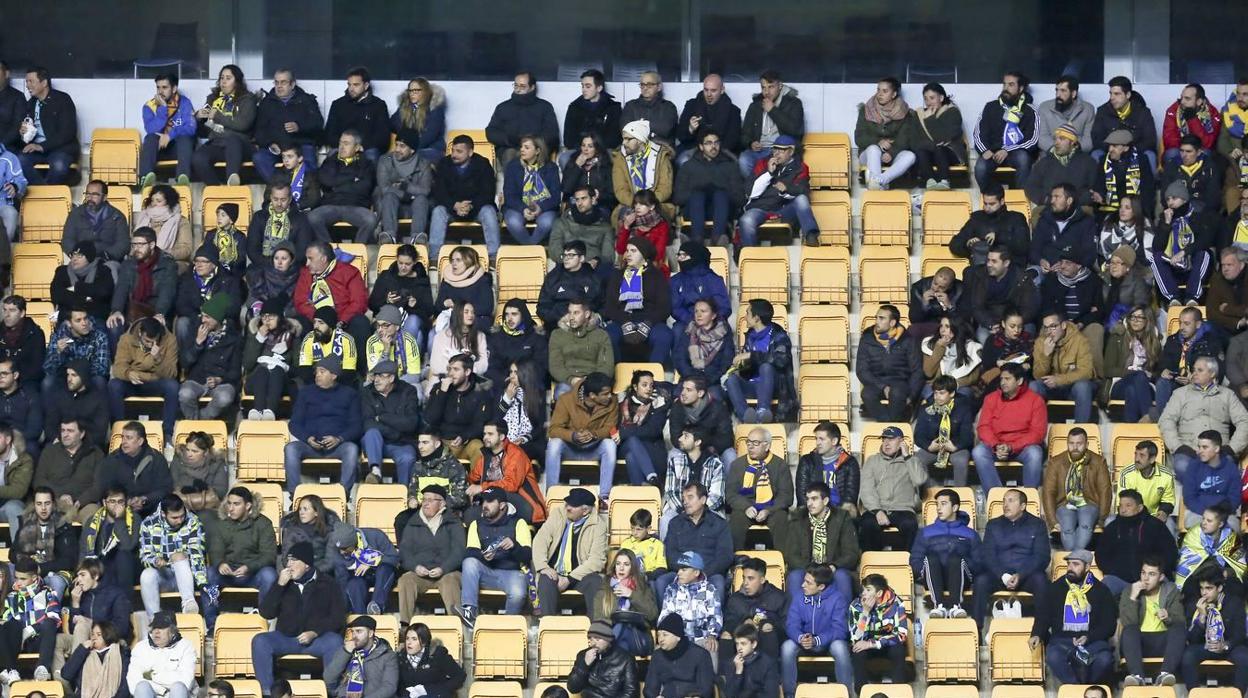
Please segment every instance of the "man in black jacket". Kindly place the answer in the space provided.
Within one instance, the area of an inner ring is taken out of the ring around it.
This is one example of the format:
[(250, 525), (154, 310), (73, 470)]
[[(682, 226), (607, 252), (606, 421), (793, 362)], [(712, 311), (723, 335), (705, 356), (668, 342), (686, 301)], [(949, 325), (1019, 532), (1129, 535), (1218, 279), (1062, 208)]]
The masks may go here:
[[(200, 309), (200, 323), (196, 332), (185, 344), (180, 344), (179, 358), (186, 376), (179, 389), (179, 400), (184, 418), (195, 420), (202, 419), (209, 420), (218, 418), (234, 401), (241, 377), (241, 353), (242, 337), (235, 325), (238, 314), (233, 298), (227, 293), (217, 293), (204, 302)], [(199, 401), (206, 396), (210, 398), (209, 404), (201, 407)]]
[(952, 268), (943, 265), (932, 276), (923, 278), (911, 285), (910, 290), (909, 308), (910, 332), (919, 339), (936, 333), (942, 318), (954, 318), (962, 293), (963, 287)]
[(709, 653), (698, 644), (686, 638), (684, 632), (684, 619), (674, 612), (667, 615), (659, 622), (656, 635), (657, 643), (644, 683), (644, 698), (655, 698), (671, 696), (714, 696), (715, 672)]
[[(30, 95), (21, 127), (20, 139), (23, 145), (18, 152), (23, 171), (30, 184), (63, 184), (67, 181), (71, 165), (77, 163), (79, 157), (78, 124), (75, 104), (69, 95), (52, 87), (48, 69), (41, 67), (28, 69), (25, 80), (27, 91)], [(46, 174), (34, 167), (38, 164), (47, 164)]]
[(1091, 193), (1091, 202), (1097, 205), (1097, 210), (1112, 221), (1116, 220), (1122, 199), (1129, 195), (1134, 196), (1146, 219), (1152, 220), (1156, 195), (1156, 175), (1148, 165), (1148, 161), (1133, 143), (1133, 135), (1128, 129), (1117, 129), (1106, 135), (1102, 158), (1096, 161), (1096, 172)]
[(682, 206), (691, 226), (688, 239), (701, 242), (705, 234), (705, 224), (709, 218), (712, 224), (711, 238), (717, 244), (727, 244), (732, 213), (740, 209), (745, 200), (744, 183), (734, 157), (721, 149), (726, 139), (711, 127), (698, 129), (698, 147), (677, 171), (672, 199), (675, 204)]
[(370, 371), (372, 380), (361, 388), (360, 401), (363, 413), (363, 434), (360, 445), (369, 465), (365, 483), (376, 484), (381, 483), (381, 469), (383, 458), (393, 459), (396, 469), (396, 483), (405, 485), (409, 483), (416, 458), (415, 437), (420, 420), (419, 394), (416, 387), (396, 378), (397, 364), (388, 358), (377, 362)]
[(780, 681), (780, 677), (777, 659), (758, 651), (759, 639), (759, 632), (753, 624), (746, 623), (737, 627), (733, 634), (735, 654), (730, 655), (730, 661), (720, 661), (720, 671), (723, 681), (725, 698), (751, 698), (755, 696), (766, 696), (772, 693)]
[(986, 103), (973, 133), (973, 143), (979, 155), (975, 168), (975, 179), (981, 190), (987, 188), (993, 173), (999, 166), (1006, 165), (1015, 169), (1016, 181), (1020, 187), (1026, 185), (1035, 154), (1038, 138), (1036, 126), (1036, 113), (1028, 89), (1030, 80), (1019, 71), (1010, 71), (1004, 75), (999, 99)]
[(709, 450), (717, 455), (727, 464), (736, 459), (731, 413), (726, 401), (716, 393), (709, 393), (705, 377), (695, 376), (682, 377), (679, 395), (669, 413), (669, 433), (677, 435), (688, 426), (700, 427), (707, 436), (706, 443)]
[(1103, 284), (1098, 275), (1075, 258), (1076, 252), (1069, 250), (1062, 250), (1058, 261), (1052, 268), (1053, 273), (1045, 275), (1040, 287), (1041, 305), (1041, 317), (1060, 311), (1073, 322), (1088, 341), (1092, 354), (1094, 370), (1098, 376), (1104, 375), (1103, 369), (1105, 304), (1103, 300)]
[(365, 67), (355, 67), (348, 72), (345, 94), (332, 102), (323, 134), (322, 144), (331, 148), (339, 146), (341, 135), (348, 130), (354, 130), (360, 137), (364, 158), (374, 165), (380, 156), (389, 149), (391, 132), (388, 108), (385, 101), (373, 94), (371, 87), (371, 76)]
[(0, 60), (0, 143), (7, 149), (14, 152), (19, 152), (23, 146), (20, 130), (22, 121), (26, 111), (26, 100), (22, 93), (10, 84), (10, 68), (6, 61)]
[(474, 463), (481, 451), (484, 426), (492, 411), (493, 403), (488, 393), (481, 385), (481, 381), (473, 372), (473, 360), (465, 354), (459, 354), (448, 360), (447, 375), (431, 390), (426, 407), (426, 420), (432, 430), (439, 434), (448, 448), (456, 457)]
[(1009, 250), (1012, 257), (1020, 260), (1026, 257), (1031, 235), (1027, 217), (1021, 212), (1007, 210), (1004, 200), (1005, 194), (1004, 188), (1000, 183), (990, 182), (987, 189), (981, 191), (982, 210), (972, 212), (967, 221), (949, 243), (950, 252), (956, 256), (969, 259), (972, 267), (981, 267), (985, 264), (989, 250), (994, 246), (1001, 245)]
[(687, 100), (681, 112), (675, 135), (679, 143), (676, 163), (679, 168), (690, 158), (699, 142), (699, 133), (704, 127), (721, 135), (722, 146), (730, 156), (740, 147), (742, 118), (740, 110), (725, 92), (722, 77), (712, 72), (703, 80), (701, 93)]
[(1157, 132), (1154, 118), (1141, 95), (1134, 91), (1131, 81), (1123, 76), (1116, 76), (1108, 81), (1109, 92), (1108, 100), (1097, 108), (1091, 128), (1092, 141), (1094, 150), (1091, 154), (1094, 160), (1100, 162), (1106, 146), (1106, 138), (1113, 130), (1126, 129), (1132, 133), (1134, 145), (1149, 161), (1149, 167), (1155, 172), (1157, 168)]
[(436, 163), (431, 201), (434, 207), (431, 214), (429, 245), (430, 259), (438, 259), (440, 249), (445, 240), (450, 221), (477, 221), (482, 227), (488, 253), (491, 257), (495, 256), (500, 245), (500, 228), (495, 199), (496, 183), (494, 171), (487, 159), (474, 153), (475, 144), (472, 138), (464, 133), (452, 139), (450, 153)]
[(1165, 522), (1145, 509), (1141, 493), (1131, 488), (1118, 492), (1118, 514), (1105, 525), (1099, 538), (1095, 557), (1103, 576), (1102, 580), (1112, 593), (1118, 595), (1139, 579), (1141, 562), (1148, 557), (1157, 557), (1162, 563), (1162, 573), (1169, 578), (1173, 575), (1177, 561), (1178, 553), (1174, 536), (1168, 529)]
[(1057, 185), (1066, 181), (1074, 184), (1079, 194), (1078, 205), (1090, 206), (1092, 199), (1091, 192), (1097, 180), (1103, 179), (1097, 162), (1079, 148), (1079, 137), (1074, 128), (1067, 123), (1056, 127), (1054, 134), (1055, 141), (1053, 146), (1041, 155), (1033, 168), (1026, 186), (1026, 194), (1033, 206), (1046, 206), (1049, 192)]
[(786, 638), (785, 629), (790, 597), (766, 579), (767, 567), (765, 560), (752, 556), (741, 563), (742, 582), (739, 589), (729, 594), (723, 608), (723, 629), (720, 635), (718, 656), (721, 667), (731, 662), (735, 650), (732, 643), (733, 633), (729, 628), (737, 628), (746, 623), (752, 623), (758, 630), (757, 642), (760, 652), (778, 661), (780, 656), (780, 647)]
[(38, 574), (63, 599), (68, 586), (67, 576), (78, 566), (80, 529), (57, 509), (54, 491), (49, 487), (37, 487), (34, 492), (32, 505), (22, 518), (20, 526), (16, 532), (11, 532), (13, 543), (13, 554), (15, 559), (30, 559), (38, 564)]
[[(861, 476), (860, 465), (856, 458), (842, 446), (842, 434), (838, 425), (833, 422), (825, 420), (819, 422), (814, 429), (815, 446), (812, 452), (801, 456), (797, 468), (795, 480), (795, 492), (804, 493), (811, 482), (824, 482), (829, 486), (832, 505), (843, 508), (856, 516)], [(796, 512), (805, 510), (805, 501), (800, 499), (796, 503)]]
[(1089, 269), (1097, 268), (1096, 238), (1098, 231), (1096, 222), (1077, 205), (1078, 192), (1072, 184), (1063, 183), (1054, 187), (1049, 194), (1049, 204), (1042, 212), (1033, 229), (1028, 263), (1038, 273), (1049, 273), (1064, 254), (1070, 254), (1072, 259)]
[[(69, 593), (62, 600), (62, 610), (69, 610), (70, 618), (64, 630), (72, 634), (75, 639), (90, 635), (90, 625), (103, 621), (111, 623), (121, 639), (130, 640), (132, 631), (131, 624), (132, 604), (130, 600), (131, 590), (122, 588), (104, 578), (104, 564), (97, 558), (88, 558), (79, 562)], [(86, 628), (78, 627), (85, 622)]]
[(577, 653), (568, 678), (567, 688), (570, 693), (580, 695), (584, 698), (634, 698), (638, 691), (637, 669), (634, 657), (614, 645), (615, 639), (612, 626), (602, 619), (592, 622), (587, 632), (589, 646)]
[[(1051, 582), (1044, 595), (1044, 604), (1037, 609), (1029, 644), (1032, 649), (1045, 645), (1046, 664), (1061, 684), (1082, 683), (1103, 684), (1113, 669), (1113, 651), (1108, 642), (1116, 632), (1117, 605), (1109, 589), (1089, 571), (1093, 553), (1085, 550), (1077, 550), (1066, 554), (1067, 573), (1061, 578)], [(1243, 629), (1242, 615), (1239, 626)]]
[(898, 309), (889, 303), (879, 307), (871, 333), (864, 333), (859, 344), (855, 370), (862, 384), (863, 413), (870, 419), (885, 421), (904, 421), (910, 406), (919, 399), (924, 380), (921, 353), (916, 340), (899, 324), (900, 316)]
[(260, 601), (259, 612), (262, 618), (276, 621), (275, 630), (254, 635), (251, 645), (254, 671), (264, 695), (271, 695), (274, 678), (273, 658), (288, 654), (314, 654), (325, 664), (342, 647), (346, 610), (343, 593), (330, 576), (320, 574), (313, 565), (314, 555), (310, 541), (300, 541), (289, 548), (286, 566), (280, 571), (276, 583)]
[[(1203, 294), (1205, 282), (1213, 263), (1210, 252), (1216, 238), (1218, 221), (1215, 212), (1198, 210), (1192, 206), (1190, 193), (1184, 181), (1174, 181), (1165, 189), (1163, 210), (1155, 227), (1152, 248), (1145, 252), (1153, 269), (1159, 292), (1165, 302), (1173, 305), (1198, 303)], [(1180, 277), (1186, 277), (1186, 287), (1181, 291), (1178, 286)]]
[(559, 153), (560, 137), (557, 119), (551, 103), (537, 97), (537, 82), (533, 73), (525, 71), (516, 74), (513, 83), (513, 93), (509, 99), (497, 105), (486, 128), (486, 139), (495, 146), (499, 170), (517, 155), (521, 137), (527, 135), (538, 135), (545, 140), (548, 152)]
[(128, 504), (144, 518), (155, 512), (159, 504), (173, 489), (172, 478), (168, 464), (163, 454), (148, 445), (146, 431), (142, 423), (131, 420), (123, 426), (119, 448), (108, 456), (97, 471), (92, 496), (84, 496), (84, 500), (94, 502), (112, 486), (122, 487), (129, 495)]
[(600, 70), (591, 68), (580, 74), (581, 96), (568, 105), (565, 115), (563, 133), (563, 145), (567, 149), (558, 156), (560, 170), (578, 153), (582, 138), (587, 135), (598, 135), (607, 149), (612, 150), (621, 145), (621, 105), (605, 89), (605, 76)]
[(0, 359), (6, 359), (13, 362), (13, 367), (20, 375), (19, 381), (33, 391), (37, 391), (44, 374), (43, 368), (47, 339), (42, 328), (26, 315), (27, 305), (26, 299), (19, 295), (11, 295), (4, 298), (0, 305), (0, 321), (3, 325), (3, 331), (0, 331)]
[(1189, 134), (1181, 138), (1179, 149), (1179, 160), (1166, 163), (1160, 178), (1159, 186), (1164, 190), (1174, 181), (1181, 181), (1187, 186), (1193, 207), (1198, 210), (1206, 209), (1219, 213), (1222, 208), (1222, 185), (1223, 177), (1222, 168), (1216, 163), (1213, 155), (1204, 151), (1200, 137)]
[(797, 144), (805, 136), (804, 107), (796, 89), (783, 83), (778, 71), (767, 69), (759, 76), (760, 92), (755, 94), (746, 110), (740, 132), (741, 143), (738, 163), (743, 178), (750, 180), (757, 163), (768, 159), (771, 148), (779, 136), (786, 136)]
[(308, 219), (318, 239), (330, 240), (329, 225), (345, 220), (356, 229), (354, 241), (358, 243), (371, 243), (379, 219), (370, 207), (375, 178), (375, 164), (361, 155), (363, 145), (360, 132), (348, 128), (338, 139), (338, 150), (323, 163), (317, 175), (322, 191), (319, 204), (308, 213)]
[(561, 258), (546, 276), (539, 294), (537, 313), (549, 335), (555, 331), (561, 319), (567, 314), (569, 304), (575, 301), (583, 301), (594, 313), (602, 309), (602, 277), (586, 260), (587, 248), (582, 240), (569, 240), (563, 244)]
[(982, 343), (986, 342), (989, 336), (998, 330), (1007, 309), (1015, 309), (1020, 313), (1025, 323), (1035, 325), (1039, 304), (1038, 290), (1021, 265), (1012, 263), (1013, 255), (1005, 245), (995, 245), (987, 254), (985, 266), (968, 268), (965, 278), (962, 313), (973, 321), (977, 328), (977, 339)]
[(1233, 667), (1233, 684), (1240, 693), (1248, 688), (1248, 648), (1245, 637), (1244, 599), (1228, 591), (1223, 572), (1215, 565), (1201, 569), (1195, 576), (1199, 584), (1199, 595), (1190, 597), (1185, 603), (1184, 614), (1187, 619), (1187, 646), (1183, 653), (1181, 674), (1187, 686), (1203, 685), (1199, 667), (1204, 660), (1229, 660)]
[(282, 149), (291, 143), (300, 146), (307, 167), (311, 170), (317, 169), (316, 145), (320, 140), (324, 122), (316, 97), (298, 87), (292, 70), (279, 68), (274, 75), (273, 90), (262, 99), (257, 108), (254, 133), (254, 139), (258, 147), (252, 159), (257, 172), (266, 182), (273, 182), (276, 162), (280, 159)]
[[(110, 424), (107, 400), (104, 390), (92, 378), (88, 361), (81, 359), (73, 359), (65, 366), (64, 376), (43, 392), (44, 424), (49, 425), (61, 425), (68, 421), (78, 421), (89, 442), (103, 449), (108, 446)], [(55, 426), (49, 426), (46, 442), (50, 443), (55, 441), (58, 433)], [(92, 497), (84, 497), (84, 502), (95, 502), (100, 493)]]

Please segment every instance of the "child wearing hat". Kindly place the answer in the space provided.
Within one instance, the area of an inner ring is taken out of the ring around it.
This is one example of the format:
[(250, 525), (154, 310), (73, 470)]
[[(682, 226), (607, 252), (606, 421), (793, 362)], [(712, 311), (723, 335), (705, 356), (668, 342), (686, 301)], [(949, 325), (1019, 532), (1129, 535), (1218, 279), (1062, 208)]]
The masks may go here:
[(210, 246), (216, 250), (220, 267), (226, 272), (239, 280), (244, 276), (246, 265), (246, 238), (236, 225), (241, 214), (239, 204), (232, 202), (225, 202), (218, 206), (216, 212), (217, 226), (213, 229), (206, 231), (204, 244)]

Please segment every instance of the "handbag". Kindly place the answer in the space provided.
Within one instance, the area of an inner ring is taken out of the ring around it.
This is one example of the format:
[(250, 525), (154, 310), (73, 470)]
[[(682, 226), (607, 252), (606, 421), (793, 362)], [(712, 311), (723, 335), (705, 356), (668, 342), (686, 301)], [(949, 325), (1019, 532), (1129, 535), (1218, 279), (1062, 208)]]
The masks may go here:
[(617, 610), (610, 615), (616, 644), (623, 650), (635, 656), (647, 656), (652, 654), (654, 645), (653, 638), (648, 622), (643, 615), (635, 611)]

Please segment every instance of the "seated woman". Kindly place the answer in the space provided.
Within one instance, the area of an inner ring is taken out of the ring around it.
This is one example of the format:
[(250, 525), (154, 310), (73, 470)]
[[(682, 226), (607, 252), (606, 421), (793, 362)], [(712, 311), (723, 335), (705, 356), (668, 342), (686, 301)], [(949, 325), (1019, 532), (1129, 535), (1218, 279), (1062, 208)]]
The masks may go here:
[(717, 305), (711, 298), (698, 299), (693, 308), (692, 320), (674, 340), (672, 362), (679, 375), (686, 376), (699, 374), (704, 376), (712, 391), (720, 394), (720, 381), (732, 364), (735, 353), (734, 340), (731, 330), (720, 315)]
[(613, 164), (611, 154), (599, 134), (595, 133), (582, 134), (576, 157), (569, 159), (563, 169), (562, 178), (562, 192), (570, 207), (576, 190), (584, 186), (591, 186), (597, 193), (601, 219), (607, 219), (618, 203), (614, 195), (612, 173)]
[(493, 323), (494, 297), (493, 277), (481, 260), (476, 250), (467, 246), (457, 246), (451, 252), (448, 265), (439, 271), (440, 281), (437, 296), (433, 305), (439, 315), (435, 320), (434, 333), (443, 329), (450, 318), (449, 310), (458, 301), (473, 304), (481, 329), (486, 329)]
[(280, 518), (280, 539), (281, 545), (276, 566), (284, 568), (290, 548), (300, 541), (307, 541), (312, 545), (314, 556), (314, 566), (318, 572), (332, 577), (335, 567), (342, 559), (336, 548), (328, 544), (330, 534), (341, 524), (342, 520), (337, 513), (326, 508), (322, 499), (317, 495), (307, 494), (297, 500), (294, 510)]
[[(156, 242), (159, 249), (171, 255), (178, 264), (179, 273), (184, 272), (189, 266), (193, 249), (192, 229), (189, 217), (182, 215), (183, 205), (176, 189), (169, 185), (159, 184), (152, 187), (146, 198), (142, 201), (142, 209), (135, 213), (132, 225), (134, 231), (147, 226), (156, 232)], [(188, 209), (191, 203), (185, 202)]]
[(924, 389), (924, 397), (930, 395), (934, 379), (940, 376), (950, 376), (956, 380), (958, 393), (968, 398), (973, 396), (973, 386), (979, 383), (982, 347), (974, 338), (974, 334), (965, 323), (944, 317), (940, 321), (936, 334), (924, 339), (920, 344), (923, 355), (923, 369), (928, 382)]
[(901, 84), (896, 78), (888, 77), (879, 81), (874, 95), (859, 106), (854, 137), (860, 152), (860, 163), (866, 167), (866, 183), (869, 190), (888, 189), (891, 182), (900, 177), (914, 164), (916, 157), (911, 148), (917, 121), (914, 113), (900, 95)]
[(650, 631), (657, 619), (659, 610), (654, 593), (634, 553), (627, 549), (621, 549), (615, 555), (610, 568), (607, 583), (601, 586), (589, 609), (591, 620), (601, 620), (612, 624), (617, 643), (624, 650), (633, 655), (647, 655), (654, 649)]
[(648, 349), (647, 361), (665, 364), (672, 345), (672, 333), (666, 323), (670, 313), (670, 290), (667, 278), (653, 263), (656, 248), (647, 238), (633, 238), (626, 246), (624, 252), (624, 267), (616, 272), (606, 288), (603, 316), (608, 322), (604, 328), (611, 339), (617, 361), (625, 361), (623, 348)]
[[(541, 244), (547, 237), (558, 215), (561, 201), (560, 174), (558, 166), (549, 160), (544, 139), (533, 134), (521, 137), (518, 155), (504, 167), (504, 178), (502, 215), (509, 234), (520, 244)], [(533, 232), (529, 233), (525, 224), (532, 222), (535, 226)]]
[(253, 398), (252, 406), (248, 412), (247, 419), (275, 421), (277, 410), (283, 397), (290, 392), (289, 374), (295, 359), (296, 348), (300, 343), (301, 328), (296, 320), (285, 317), (287, 297), (282, 294), (265, 301), (259, 310), (258, 315), (249, 321), (242, 361), (246, 390)]
[(1124, 244), (1112, 251), (1105, 269), (1101, 274), (1105, 313), (1104, 327), (1113, 327), (1130, 311), (1137, 306), (1152, 306), (1154, 287), (1152, 275), (1148, 267), (1141, 263), (1144, 258), (1138, 255), (1133, 247)]
[(246, 272), (248, 298), (246, 304), (249, 316), (253, 318), (259, 314), (262, 306), (269, 300), (281, 297), (287, 299), (281, 304), (286, 308), (294, 308), (288, 304), (300, 272), (293, 243), (283, 240), (275, 246), (272, 256), (260, 264), (253, 264)]
[(429, 698), (452, 698), (463, 685), (467, 675), (442, 643), (434, 639), (428, 625), (417, 622), (408, 626), (404, 632), (402, 645), (398, 650), (398, 675), (397, 696), (425, 696)]
[(93, 624), (88, 642), (74, 649), (61, 671), (61, 678), (70, 685), (76, 694), (85, 698), (127, 698), (130, 694), (126, 680), (130, 655), (129, 649), (112, 624), (105, 620)]
[(402, 244), (397, 248), (395, 261), (385, 270), (378, 274), (371, 291), (368, 303), (370, 309), (375, 316), (384, 305), (395, 305), (407, 314), (401, 329), (416, 337), (422, 347), (427, 346), (424, 341), (422, 329), (435, 313), (432, 297), (431, 284), (426, 266), (419, 258), (419, 253), (414, 245)]
[(214, 512), (209, 516), (215, 519), (215, 511), (229, 490), (229, 468), (224, 451), (214, 448), (215, 442), (212, 436), (202, 431), (193, 431), (188, 436), (186, 442), (177, 446), (170, 467), (175, 492), (183, 499), (189, 509), (204, 519), (206, 512)]
[(540, 372), (536, 360), (523, 359), (510, 363), (507, 378), (494, 386), (498, 393), (497, 410), (508, 426), (508, 441), (522, 448), (531, 459), (541, 460), (544, 456), (546, 447), (545, 424), (548, 414), (546, 399), (548, 378)]
[(391, 128), (394, 133), (405, 131), (414, 131), (417, 135), (417, 154), (423, 159), (432, 163), (444, 156), (446, 148), (446, 125), (445, 121), (446, 105), (445, 90), (440, 86), (432, 84), (425, 78), (418, 77), (409, 81), (405, 93), (399, 96), (397, 108), (391, 118)]
[(659, 386), (653, 373), (647, 370), (636, 370), (619, 406), (619, 443), (625, 459), (630, 481), (633, 485), (650, 484), (661, 487), (662, 481), (658, 473), (664, 471), (666, 449), (663, 433), (672, 399), (666, 388)]
[(950, 179), (950, 168), (955, 165), (965, 164), (968, 160), (960, 110), (952, 101), (941, 84), (933, 82), (923, 86), (923, 108), (915, 112), (917, 117), (914, 130), (914, 153), (917, 160), (916, 175), (919, 180), (924, 182), (927, 189), (947, 190), (951, 188)]
[(1163, 342), (1150, 309), (1147, 305), (1137, 305), (1116, 323), (1110, 327), (1109, 336), (1106, 342), (1104, 367), (1105, 377), (1113, 381), (1109, 394), (1111, 398), (1124, 400), (1124, 421), (1134, 423), (1149, 412), (1153, 405), (1155, 389), (1152, 377), (1157, 370)]
[(981, 357), (980, 390), (982, 394), (997, 389), (1000, 375), (1000, 368), (1007, 363), (1020, 363), (1027, 372), (1029, 380), (1033, 360), (1034, 336), (1025, 329), (1025, 323), (1022, 314), (1016, 310), (1009, 310), (1003, 315), (1000, 329), (991, 335), (983, 347)]
[(1137, 263), (1143, 264), (1146, 257), (1146, 251), (1151, 250), (1154, 233), (1152, 224), (1146, 215), (1139, 197), (1134, 195), (1128, 195), (1121, 198), (1116, 214), (1107, 215), (1104, 219), (1097, 238), (1097, 248), (1098, 260), (1103, 264), (1109, 262), (1110, 258), (1119, 247), (1125, 245), (1134, 250)]
[(624, 255), (626, 246), (632, 239), (643, 238), (649, 241), (655, 249), (655, 254), (650, 257), (667, 278), (669, 272), (666, 257), (671, 231), (668, 221), (663, 217), (658, 197), (652, 190), (644, 189), (635, 193), (632, 209), (622, 216), (617, 234), (616, 251), (618, 255)]
[(727, 287), (727, 280), (722, 278), (710, 267), (711, 256), (707, 247), (700, 242), (686, 241), (681, 245), (677, 254), (679, 272), (671, 277), (672, 299), (672, 316), (675, 320), (674, 332), (679, 335), (693, 318), (694, 308), (697, 301), (704, 298), (711, 298), (717, 308), (731, 309), (731, 303)]
[(433, 337), (429, 353), (428, 372), (423, 386), (424, 394), (428, 395), (434, 385), (446, 375), (448, 363), (452, 357), (462, 354), (466, 354), (474, 358), (473, 371), (476, 376), (484, 376), (488, 369), (489, 353), (486, 333), (479, 329), (479, 318), (472, 303), (458, 301), (454, 304), (449, 325)]

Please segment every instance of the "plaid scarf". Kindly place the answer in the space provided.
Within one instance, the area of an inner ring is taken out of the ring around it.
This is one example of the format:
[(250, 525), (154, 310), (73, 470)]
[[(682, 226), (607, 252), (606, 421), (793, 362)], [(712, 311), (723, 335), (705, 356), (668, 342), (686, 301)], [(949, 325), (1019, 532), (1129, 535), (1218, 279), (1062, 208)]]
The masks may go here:
[(332, 290), (327, 279), (336, 269), (337, 261), (336, 257), (330, 259), (324, 271), (319, 274), (313, 274), (313, 279), (309, 291), (309, 301), (316, 310), (325, 307), (334, 307), (334, 300)]
[(1077, 460), (1072, 459), (1065, 480), (1066, 497), (1067, 503), (1077, 506), (1082, 506), (1085, 502), (1083, 490), (1083, 478), (1084, 468), (1088, 459), (1086, 451), (1083, 456)]
[(648, 142), (635, 153), (630, 155), (626, 150), (624, 154), (631, 185), (634, 192), (643, 189), (653, 189), (655, 183), (659, 150), (652, 143)]
[(1016, 147), (1023, 143), (1026, 139), (1020, 125), (1026, 100), (1025, 95), (1020, 94), (1014, 105), (1008, 105), (1002, 97), (998, 101), (1002, 109), (1003, 128), (1002, 143), (1004, 148)]
[[(1106, 197), (1100, 208), (1105, 211), (1114, 211), (1118, 210), (1120, 195), (1116, 172), (1111, 159), (1107, 154), (1103, 167), (1105, 181)], [(1123, 157), (1127, 164), (1125, 176), (1125, 195), (1138, 196), (1140, 191), (1141, 175), (1138, 152), (1132, 146)]]
[(290, 231), (289, 211), (278, 213), (270, 210), (262, 244), (262, 253), (264, 257), (272, 257), (278, 243), (288, 239)]
[[(1196, 112), (1196, 117), (1200, 122), (1205, 133), (1210, 133), (1214, 126), (1214, 118), (1209, 108), (1208, 102), (1198, 108)], [(1182, 115), (1184, 110), (1180, 108), (1175, 111), (1176, 124), (1181, 134), (1185, 136), (1190, 134), (1190, 130), (1188, 126), (1188, 122)]]
[(344, 676), (345, 693), (348, 698), (361, 698), (364, 694), (364, 661), (379, 643), (375, 637), (371, 644), (363, 649), (358, 649), (353, 652), (347, 666)]
[(754, 462), (747, 457), (747, 461), (742, 486), (738, 492), (742, 496), (753, 499), (755, 508), (762, 509), (769, 508), (775, 498), (769, 474), (765, 462)]
[(619, 290), (619, 299), (623, 304), (626, 312), (642, 311), (644, 307), (643, 287), (642, 278), (647, 265), (643, 262), (641, 266), (635, 269), (631, 267), (626, 268), (623, 272)]
[(886, 105), (880, 105), (874, 96), (863, 103), (863, 116), (868, 122), (883, 125), (889, 122), (902, 120), (906, 117), (910, 109), (906, 102), (899, 95)]
[(812, 533), (812, 562), (821, 564), (827, 562), (828, 548), (828, 536), (827, 523), (830, 515), (828, 511), (824, 511), (822, 516), (809, 515)]
[(727, 325), (722, 322), (717, 322), (708, 329), (702, 329), (695, 322), (690, 322), (686, 328), (686, 333), (690, 339), (688, 347), (690, 362), (694, 369), (704, 370), (713, 358), (721, 349), (728, 331)]
[(540, 173), (538, 164), (530, 165), (522, 162), (523, 178), (521, 200), (526, 208), (537, 204), (550, 198), (551, 195)]
[(1081, 633), (1087, 631), (1090, 626), (1090, 605), (1087, 595), (1091, 588), (1093, 581), (1093, 576), (1089, 571), (1081, 583), (1077, 584), (1073, 583), (1066, 577), (1067, 590), (1063, 607), (1063, 630), (1067, 632)]

